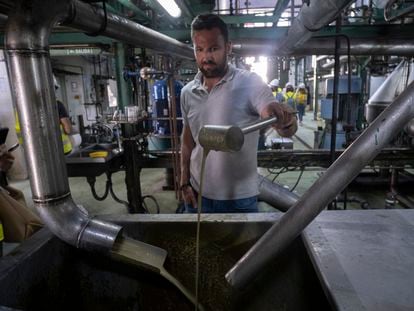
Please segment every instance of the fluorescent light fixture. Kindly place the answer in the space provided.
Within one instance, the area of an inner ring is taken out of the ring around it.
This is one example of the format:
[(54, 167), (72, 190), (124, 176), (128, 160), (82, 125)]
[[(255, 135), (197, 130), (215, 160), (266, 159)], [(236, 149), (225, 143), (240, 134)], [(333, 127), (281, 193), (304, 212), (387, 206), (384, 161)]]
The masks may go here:
[(169, 13), (172, 17), (177, 18), (181, 16), (181, 10), (178, 6), (174, 0), (157, 0), (160, 5)]

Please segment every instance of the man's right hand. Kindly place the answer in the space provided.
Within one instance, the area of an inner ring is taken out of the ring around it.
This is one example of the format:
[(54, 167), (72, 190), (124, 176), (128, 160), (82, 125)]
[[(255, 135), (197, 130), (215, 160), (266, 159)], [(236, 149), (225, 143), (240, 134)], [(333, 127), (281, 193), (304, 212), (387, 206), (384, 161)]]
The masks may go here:
[(190, 185), (187, 185), (181, 189), (183, 200), (185, 204), (190, 204), (193, 208), (197, 208), (197, 201), (194, 190), (193, 189)]

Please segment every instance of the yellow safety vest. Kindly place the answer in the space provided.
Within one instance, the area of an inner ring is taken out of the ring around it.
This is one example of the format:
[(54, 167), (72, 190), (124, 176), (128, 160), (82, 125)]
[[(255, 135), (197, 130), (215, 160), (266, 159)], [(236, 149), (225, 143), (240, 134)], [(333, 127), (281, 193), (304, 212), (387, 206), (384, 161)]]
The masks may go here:
[(291, 108), (296, 109), (296, 105), (295, 94), (294, 92), (289, 91), (284, 94), (286, 104), (288, 104)]
[(274, 97), (276, 97), (278, 93), (282, 93), (282, 90), (279, 86), (276, 91), (272, 91)]
[[(65, 133), (63, 128), (61, 124), (60, 123), (61, 138), (63, 145), (64, 154), (67, 154), (71, 152), (72, 150), (72, 145), (69, 136)], [(15, 128), (19, 143), (21, 146), (23, 143), (23, 139), (21, 131), (21, 129), (19, 121), (16, 110), (15, 113)]]
[(307, 101), (307, 93), (305, 93), (297, 92), (295, 96), (296, 102), (298, 104), (302, 105), (306, 105)]

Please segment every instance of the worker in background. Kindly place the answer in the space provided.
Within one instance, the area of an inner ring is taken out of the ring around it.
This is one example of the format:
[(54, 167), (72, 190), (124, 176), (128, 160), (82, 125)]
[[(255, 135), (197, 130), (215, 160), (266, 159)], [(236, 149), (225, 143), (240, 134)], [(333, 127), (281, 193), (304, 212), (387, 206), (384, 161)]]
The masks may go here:
[(297, 90), (295, 95), (296, 107), (298, 112), (299, 124), (302, 125), (303, 123), (303, 117), (305, 113), (305, 109), (307, 104), (307, 98), (308, 96), (305, 84), (304, 83), (300, 83)]
[[(184, 125), (181, 143), (181, 183), (180, 187), (185, 205), (186, 212), (197, 212), (197, 198), (200, 187), (200, 174), (203, 149), (198, 140), (199, 131), (205, 125), (245, 125), (273, 115), (280, 120), (274, 127), (280, 135), (289, 137), (298, 129), (293, 110), (285, 105), (276, 102), (270, 89), (257, 74), (244, 70), (236, 68), (228, 63), (228, 56), (231, 52), (231, 44), (228, 39), (228, 32), (226, 24), (215, 14), (198, 15), (192, 22), (191, 36), (193, 41), (195, 58), (199, 70), (194, 79), (182, 89), (181, 98), (181, 103)], [(202, 212), (209, 213), (256, 212), (258, 191), (257, 162), (258, 131), (245, 135), (245, 143), (240, 151), (231, 153), (211, 151), (206, 160), (203, 183), (202, 206)]]
[(285, 87), (285, 93), (284, 95), (285, 103), (294, 110), (296, 110), (295, 92), (292, 83), (288, 82)]
[(279, 80), (277, 79), (273, 79), (269, 84), (270, 87), (275, 98), (277, 102), (281, 103), (285, 101), (282, 88), (279, 85)]
[[(70, 121), (68, 113), (65, 107), (61, 101), (57, 100), (57, 104), (58, 112), (60, 127), (61, 137), (63, 145), (64, 154), (67, 155), (72, 151), (72, 144), (69, 136), (72, 132), (72, 125)], [(16, 133), (18, 137), (20, 145), (24, 144), (23, 143), (20, 125), (18, 118), (17, 113), (15, 113), (15, 127)], [(55, 76), (53, 75), (54, 85), (56, 91), (60, 86)]]

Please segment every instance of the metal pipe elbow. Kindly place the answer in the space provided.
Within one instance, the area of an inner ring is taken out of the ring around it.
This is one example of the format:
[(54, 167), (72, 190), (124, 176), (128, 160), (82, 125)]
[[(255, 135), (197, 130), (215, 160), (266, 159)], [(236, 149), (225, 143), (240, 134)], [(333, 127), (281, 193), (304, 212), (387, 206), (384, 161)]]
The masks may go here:
[(258, 177), (259, 190), (259, 194), (258, 199), (261, 201), (265, 202), (275, 208), (283, 212), (285, 212), (299, 200), (299, 196), (280, 185), (271, 181), (267, 178), (259, 174)]
[(106, 252), (112, 249), (116, 239), (122, 231), (122, 227), (111, 223), (91, 218), (85, 213), (75, 204), (70, 195), (62, 199), (51, 201), (35, 203), (36, 208), (39, 213), (41, 218), (50, 230), (57, 236), (64, 241), (76, 247), (91, 251)]

